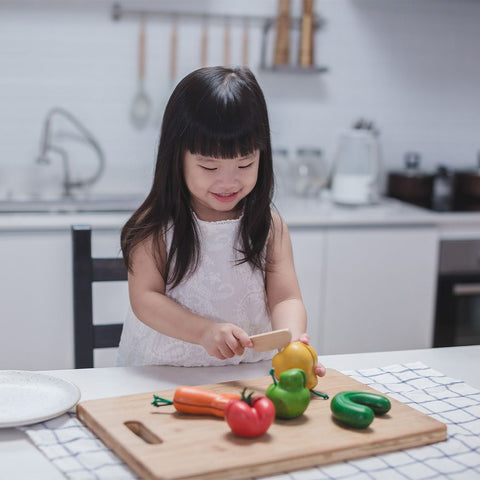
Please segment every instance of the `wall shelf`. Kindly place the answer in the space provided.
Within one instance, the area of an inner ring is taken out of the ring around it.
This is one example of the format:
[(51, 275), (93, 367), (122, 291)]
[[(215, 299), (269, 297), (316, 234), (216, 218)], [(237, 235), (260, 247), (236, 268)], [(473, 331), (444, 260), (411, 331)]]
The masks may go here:
[[(249, 15), (236, 15), (196, 12), (169, 11), (152, 9), (126, 8), (119, 3), (114, 3), (112, 7), (112, 20), (117, 21), (129, 18), (133, 19), (148, 18), (153, 18), (157, 20), (171, 21), (172, 19), (199, 22), (216, 22), (226, 24), (259, 25), (262, 29), (262, 39), (260, 64), (259, 69), (264, 72), (292, 74), (321, 74), (328, 71), (328, 67), (315, 65), (304, 67), (296, 64), (284, 65), (274, 65), (267, 60), (268, 55), (267, 50), (268, 36), (274, 32), (276, 23), (276, 18), (272, 17)], [(325, 24), (323, 17), (322, 18), (315, 14), (313, 22), (314, 34)], [(290, 20), (290, 28), (293, 30), (301, 30), (301, 18), (292, 17)]]
[(127, 18), (153, 18), (157, 20), (164, 20), (168, 21), (174, 19), (179, 19), (191, 21), (210, 21), (222, 23), (228, 23), (255, 24), (264, 25), (265, 22), (269, 21), (269, 17), (249, 15), (233, 15), (186, 11), (172, 11), (149, 9), (125, 8), (119, 3), (114, 3), (112, 9), (112, 16), (113, 20), (118, 21)]
[[(276, 18), (269, 18), (263, 23), (260, 70), (266, 72), (292, 74), (320, 74), (328, 72), (328, 67), (315, 65), (304, 67), (294, 63), (291, 63), (287, 65), (275, 65), (268, 61), (267, 60), (267, 48), (268, 38), (275, 30), (276, 22)], [(313, 23), (314, 35), (325, 25), (325, 20), (317, 15), (315, 15), (313, 19)], [(301, 30), (302, 18), (290, 18), (290, 30), (297, 31)]]
[(296, 65), (277, 66), (271, 65), (266, 66), (260, 65), (260, 70), (266, 72), (278, 73), (293, 74), (318, 74), (325, 73), (329, 71), (328, 67), (322, 66), (303, 67)]

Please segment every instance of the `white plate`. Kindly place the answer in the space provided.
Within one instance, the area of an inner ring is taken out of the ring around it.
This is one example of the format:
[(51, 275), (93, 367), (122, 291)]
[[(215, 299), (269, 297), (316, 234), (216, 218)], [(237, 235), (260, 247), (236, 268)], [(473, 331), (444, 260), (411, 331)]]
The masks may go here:
[(25, 371), (3, 370), (0, 374), (0, 428), (13, 427), (35, 423), (56, 417), (64, 413), (77, 404), (80, 398), (80, 392), (77, 386), (65, 380), (41, 373)]

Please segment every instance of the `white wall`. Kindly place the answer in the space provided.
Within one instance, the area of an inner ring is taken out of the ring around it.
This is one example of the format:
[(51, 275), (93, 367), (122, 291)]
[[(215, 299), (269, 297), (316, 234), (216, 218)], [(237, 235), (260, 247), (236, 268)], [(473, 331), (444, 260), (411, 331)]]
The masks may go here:
[[(327, 160), (331, 161), (337, 133), (361, 116), (372, 119), (380, 129), (383, 158), (387, 169), (400, 167), (403, 153), (414, 148), (423, 153), (425, 168), (434, 168), (439, 162), (458, 167), (473, 166), (480, 143), (480, 0), (316, 0), (316, 10), (326, 21), (325, 28), (316, 35), (316, 61), (331, 70), (325, 75), (285, 75), (258, 71), (261, 38), (259, 25), (251, 27), (251, 66), (263, 87), (269, 106), (274, 147), (318, 146), (324, 149)], [(111, 18), (111, 1), (0, 1), (0, 196), (25, 192), (40, 176), (60, 177), (60, 163), (45, 167), (33, 167), (33, 161), (37, 155), (42, 122), (47, 111), (54, 106), (63, 106), (77, 115), (99, 139), (107, 155), (107, 171), (97, 190), (144, 190), (149, 186), (158, 136), (158, 124), (152, 124), (142, 131), (135, 130), (129, 120), (128, 112), (137, 87), (136, 75), (137, 21), (128, 18), (115, 23)], [(151, 19), (148, 25), (147, 75), (146, 87), (156, 106), (163, 103), (168, 92), (168, 46), (170, 26), (167, 21)], [(190, 0), (129, 2), (157, 9), (180, 9), (270, 16), (276, 13), (276, 0)], [(179, 78), (199, 66), (200, 23), (180, 21)], [(221, 63), (223, 26), (217, 23), (210, 28), (209, 64)], [(76, 171), (91, 171), (95, 162), (89, 151), (71, 149)], [(232, 60), (239, 63), (241, 28), (233, 26)]]

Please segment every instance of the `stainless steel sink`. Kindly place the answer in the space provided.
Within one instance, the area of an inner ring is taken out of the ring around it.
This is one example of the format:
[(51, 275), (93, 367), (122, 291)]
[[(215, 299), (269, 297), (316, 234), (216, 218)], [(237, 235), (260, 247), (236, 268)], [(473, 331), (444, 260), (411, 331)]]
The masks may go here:
[(145, 197), (138, 195), (91, 194), (80, 197), (73, 197), (53, 199), (39, 199), (31, 198), (7, 200), (0, 200), (0, 213), (71, 213), (94, 212), (133, 212), (143, 201)]

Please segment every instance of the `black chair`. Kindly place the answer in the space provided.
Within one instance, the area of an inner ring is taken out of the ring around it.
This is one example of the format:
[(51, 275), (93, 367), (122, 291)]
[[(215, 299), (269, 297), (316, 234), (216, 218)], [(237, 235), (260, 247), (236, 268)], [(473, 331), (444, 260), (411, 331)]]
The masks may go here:
[(127, 271), (122, 258), (92, 258), (91, 243), (91, 228), (87, 225), (75, 225), (71, 226), (73, 253), (73, 299), (75, 368), (90, 368), (94, 366), (94, 348), (111, 348), (119, 345), (123, 324), (93, 325), (93, 301), (92, 288), (94, 282), (117, 281), (127, 281)]

